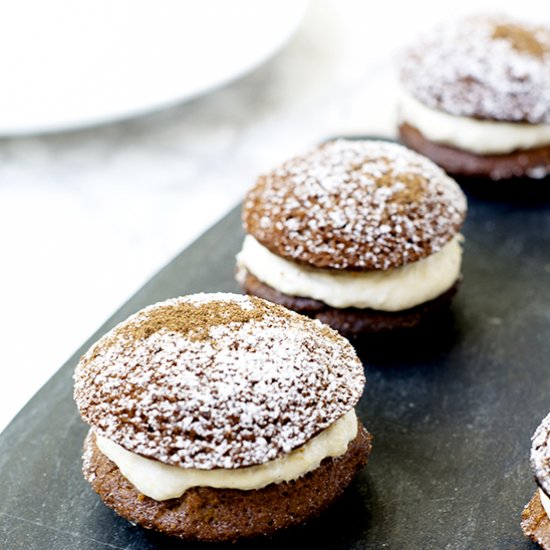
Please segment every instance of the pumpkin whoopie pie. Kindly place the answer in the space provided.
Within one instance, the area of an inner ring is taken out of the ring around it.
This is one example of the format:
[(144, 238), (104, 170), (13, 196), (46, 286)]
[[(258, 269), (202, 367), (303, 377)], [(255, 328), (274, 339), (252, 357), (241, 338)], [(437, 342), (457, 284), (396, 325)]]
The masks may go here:
[(537, 428), (532, 438), (531, 457), (531, 464), (535, 479), (539, 487), (530, 501), (525, 507), (522, 513), (522, 520), (521, 525), (525, 535), (546, 550), (550, 550), (550, 414), (548, 414)]
[(181, 538), (211, 541), (222, 541), (267, 534), (304, 522), (318, 515), (343, 492), (359, 469), (367, 463), (371, 437), (358, 420), (354, 409), (365, 383), (362, 365), (348, 342), (329, 327), (258, 298), (231, 294), (198, 294), (169, 300), (146, 308), (127, 319), (103, 337), (82, 357), (75, 371), (75, 399), (83, 419), (91, 426), (84, 447), (84, 476), (106, 504), (131, 522)]
[(466, 212), (466, 200), (458, 185), (431, 161), (397, 144), (370, 140), (338, 140), (321, 145), (304, 155), (291, 159), (260, 178), (244, 199), (243, 222), (246, 235), (242, 249), (237, 258), (237, 278), (244, 290), (325, 322), (348, 337), (384, 333), (389, 334), (418, 327), (446, 308), (459, 283), (462, 250), (460, 231)]
[(468, 181), (514, 180), (520, 178), (530, 180), (543, 178), (550, 173), (550, 29), (502, 16), (476, 16), (449, 22), (424, 35), (404, 56), (401, 67), (400, 122), (400, 138), (403, 143), (430, 158), (452, 175)]

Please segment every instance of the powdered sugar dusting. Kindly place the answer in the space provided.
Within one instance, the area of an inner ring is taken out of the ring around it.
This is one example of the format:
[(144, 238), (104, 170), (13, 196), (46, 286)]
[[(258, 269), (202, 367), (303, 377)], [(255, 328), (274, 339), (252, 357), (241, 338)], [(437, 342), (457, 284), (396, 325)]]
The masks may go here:
[[(301, 445), (352, 408), (362, 393), (364, 382), (362, 366), (350, 344), (328, 327), (255, 297), (213, 294), (178, 298), (152, 306), (133, 316), (106, 335), (83, 356), (75, 372), (75, 399), (83, 417), (99, 435), (105, 436), (132, 452), (173, 465), (203, 469), (244, 467), (272, 460)], [(132, 339), (132, 329), (147, 321), (147, 317), (179, 308), (183, 304), (202, 309), (232, 304), (240, 306), (249, 316), (249, 321), (225, 322), (206, 327), (208, 335), (200, 339), (162, 328), (144, 338)]]
[[(247, 300), (243, 296), (227, 293), (217, 292), (219, 293), (201, 293), (185, 296), (185, 303), (192, 304), (198, 306), (214, 302), (219, 303), (237, 303), (242, 310), (254, 310), (254, 305), (251, 301)], [(137, 313), (136, 320), (145, 318), (150, 311), (153, 310), (158, 309), (158, 304), (156, 304), (147, 307)], [(174, 304), (179, 301), (176, 299), (164, 301), (164, 305)]]
[(531, 457), (531, 465), (536, 479), (547, 495), (550, 495), (550, 413), (542, 421), (536, 430), (532, 438)]
[(292, 159), (270, 173), (261, 177), (245, 199), (243, 214), (244, 229), (271, 251), (288, 259), (321, 268), (360, 270), (392, 268), (421, 259), (440, 250), (460, 229), (466, 210), (465, 198), (458, 185), (431, 161), (397, 144), (368, 140), (337, 140), (315, 149), (303, 156)]
[(405, 88), (418, 100), (428, 106), (455, 115), (502, 121), (520, 121), (534, 123), (550, 123), (550, 30), (516, 21), (502, 16), (494, 17), (482, 17), (478, 16), (450, 22), (425, 35), (404, 57), (401, 70), (402, 82)]

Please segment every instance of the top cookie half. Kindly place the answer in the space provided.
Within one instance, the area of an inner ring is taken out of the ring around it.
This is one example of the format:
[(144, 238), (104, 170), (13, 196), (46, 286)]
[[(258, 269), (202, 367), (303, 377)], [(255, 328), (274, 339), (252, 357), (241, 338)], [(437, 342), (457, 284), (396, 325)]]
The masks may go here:
[(443, 25), (426, 34), (408, 50), (402, 61), (401, 72), (401, 81), (406, 91), (426, 106), (454, 115), (487, 120), (532, 123), (550, 123), (550, 29), (501, 16), (477, 16), (453, 21)]
[(131, 316), (99, 340), (81, 359), (75, 370), (75, 400), (83, 418), (96, 432), (133, 453), (174, 466), (199, 469), (240, 468), (261, 464), (280, 457), (304, 444), (353, 408), (361, 395), (365, 381), (362, 366), (350, 343), (327, 326), (255, 297), (213, 293), (176, 298), (150, 306)]
[(392, 269), (424, 258), (440, 250), (461, 228), (466, 212), (466, 200), (458, 185), (431, 161), (397, 144), (370, 140), (338, 140), (323, 145), (302, 156), (293, 158), (259, 179), (246, 196), (243, 209), (243, 222), (245, 230), (270, 251), (286, 259), (317, 268), (359, 271)]

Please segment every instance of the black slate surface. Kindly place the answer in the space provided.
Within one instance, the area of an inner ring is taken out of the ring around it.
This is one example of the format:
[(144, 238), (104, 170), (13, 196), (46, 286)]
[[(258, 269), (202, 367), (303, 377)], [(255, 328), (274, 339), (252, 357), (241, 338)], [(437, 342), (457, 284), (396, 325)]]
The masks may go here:
[[(464, 283), (454, 303), (450, 322), (424, 341), (398, 343), (377, 351), (366, 346), (364, 357), (368, 384), (358, 412), (375, 438), (371, 462), (342, 500), (315, 523), (266, 541), (237, 544), (230, 548), (275, 548), (298, 543), (311, 547), (344, 549), (417, 548), (487, 549), (492, 548), (532, 548), (518, 527), (522, 508), (535, 490), (528, 462), (531, 433), (550, 408), (550, 206), (486, 202), (472, 197), (465, 230)], [(80, 452), (86, 430), (72, 401), (72, 371), (81, 353), (98, 337), (122, 319), (146, 305), (176, 295), (200, 291), (238, 291), (233, 279), (234, 257), (242, 242), (237, 208), (154, 277), (89, 340), (33, 398), (0, 436), (0, 549), (108, 549), (203, 548), (209, 546), (172, 541), (125, 522), (104, 506), (80, 475)]]

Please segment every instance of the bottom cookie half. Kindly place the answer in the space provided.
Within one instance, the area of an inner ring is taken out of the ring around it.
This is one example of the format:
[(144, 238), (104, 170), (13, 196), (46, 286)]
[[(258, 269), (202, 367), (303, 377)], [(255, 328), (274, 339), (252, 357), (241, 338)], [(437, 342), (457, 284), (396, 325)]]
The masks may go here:
[(531, 178), (540, 179), (550, 172), (550, 145), (526, 150), (515, 151), (507, 154), (494, 155), (481, 155), (430, 141), (415, 128), (407, 124), (402, 124), (399, 128), (399, 136), (402, 143), (414, 150), (428, 157), (452, 176), (461, 177), (486, 178), (490, 180), (505, 180), (517, 178)]
[(459, 284), (459, 280), (449, 289), (434, 299), (409, 309), (396, 312), (387, 312), (369, 309), (347, 308), (335, 308), (317, 300), (286, 295), (261, 282), (252, 273), (247, 272), (242, 285), (245, 292), (249, 293), (282, 305), (299, 313), (319, 320), (327, 324), (348, 338), (355, 338), (370, 334), (391, 333), (406, 331), (419, 327), (442, 311), (447, 310), (452, 298), (456, 294)]
[(144, 527), (182, 538), (207, 541), (223, 541), (269, 534), (285, 528), (303, 523), (315, 517), (341, 495), (356, 474), (367, 462), (371, 447), (371, 436), (360, 424), (358, 434), (342, 457), (325, 459), (318, 468), (293, 481), (269, 485), (261, 489), (248, 491), (199, 487), (189, 489), (181, 497), (164, 501), (156, 501), (139, 493), (121, 473), (115, 464), (98, 450), (93, 433), (89, 433), (84, 444), (83, 471), (85, 477), (107, 505), (123, 517)]

